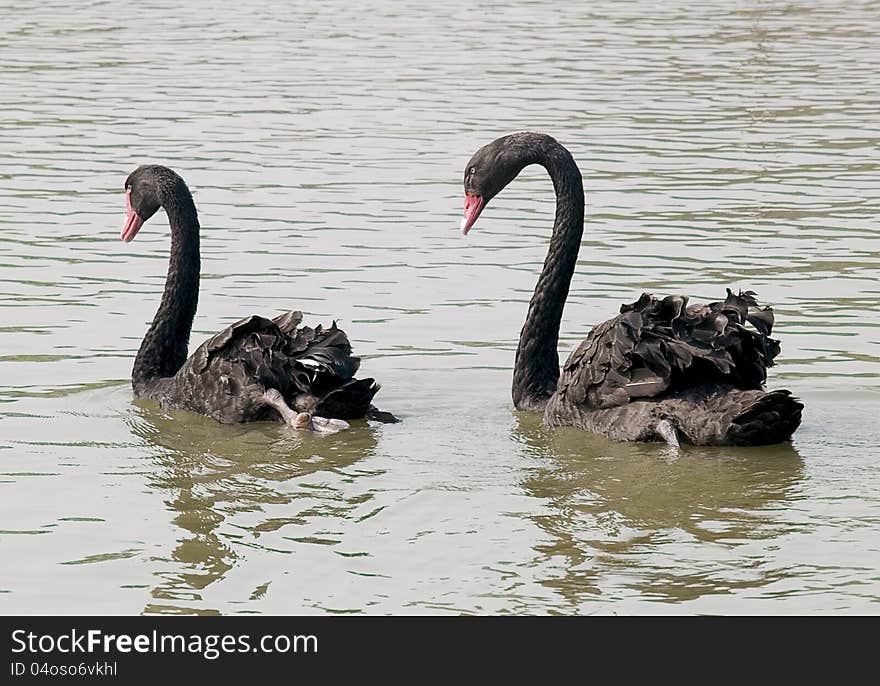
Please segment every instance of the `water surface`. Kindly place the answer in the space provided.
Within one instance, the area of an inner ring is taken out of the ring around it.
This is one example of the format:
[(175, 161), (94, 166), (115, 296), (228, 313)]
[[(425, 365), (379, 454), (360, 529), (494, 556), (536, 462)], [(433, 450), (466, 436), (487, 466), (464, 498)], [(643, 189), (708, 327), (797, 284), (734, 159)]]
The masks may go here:
[[(305, 8), (297, 3), (258, 9), (239, 3), (137, 3), (0, 3), (0, 613), (877, 613), (880, 606), (880, 486), (876, 421), (880, 408), (880, 251), (876, 234), (880, 207), (880, 16), (872, 3), (596, 2), (563, 10), (557, 2), (475, 5), (335, 1)], [(545, 431), (536, 417), (514, 412), (508, 395), (518, 329), (546, 251), (553, 210), (552, 186), (542, 169), (529, 169), (491, 205), (467, 239), (458, 235), (462, 167), (475, 149), (499, 135), (524, 128), (552, 133), (572, 151), (585, 176), (589, 220), (562, 327), (563, 356), (594, 325), (646, 290), (717, 299), (727, 287), (752, 289), (775, 307), (783, 352), (769, 385), (790, 388), (807, 402), (804, 423), (791, 445), (757, 449), (686, 449), (676, 458), (657, 445), (616, 444), (572, 430)], [(350, 432), (318, 440), (273, 424), (232, 426), (134, 401), (127, 380), (135, 352), (161, 296), (168, 248), (167, 219), (158, 213), (131, 244), (120, 243), (126, 174), (145, 161), (168, 164), (188, 179), (202, 219), (203, 277), (193, 344), (240, 317), (302, 308), (309, 323), (338, 319), (382, 388), (376, 403), (404, 417), (399, 425), (357, 424)]]

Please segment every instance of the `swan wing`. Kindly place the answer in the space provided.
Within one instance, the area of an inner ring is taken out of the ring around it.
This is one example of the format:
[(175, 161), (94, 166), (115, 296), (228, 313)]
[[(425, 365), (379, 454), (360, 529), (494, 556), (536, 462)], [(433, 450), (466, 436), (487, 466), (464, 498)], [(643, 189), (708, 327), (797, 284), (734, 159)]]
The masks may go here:
[(644, 293), (635, 303), (621, 306), (621, 314), (595, 327), (564, 364), (557, 389), (567, 402), (599, 409), (618, 406), (639, 398), (656, 397), (666, 392), (709, 383), (723, 383), (742, 389), (761, 389), (766, 379), (766, 371), (780, 351), (779, 342), (769, 337), (773, 324), (773, 314), (771, 308), (761, 308), (751, 290), (735, 295), (728, 288), (726, 300), (705, 304), (689, 305), (686, 296), (670, 296), (660, 299)]
[(260, 366), (269, 358), (276, 356), (284, 357), (305, 369), (325, 372), (342, 380), (352, 379), (360, 366), (360, 359), (351, 355), (352, 349), (346, 334), (334, 324), (326, 330), (320, 325), (315, 328), (305, 327), (297, 328), (302, 319), (302, 312), (288, 312), (272, 320), (256, 315), (242, 319), (217, 333), (196, 350), (192, 357), (192, 370), (200, 374), (206, 369), (213, 358), (220, 356), (251, 363), (250, 367)]
[[(362, 417), (369, 410), (371, 400), (379, 388), (373, 379), (354, 379), (361, 361), (354, 355), (347, 335), (334, 322), (329, 328), (300, 326), (301, 312), (287, 312), (272, 320), (255, 315), (236, 322), (207, 340), (194, 353), (179, 374), (187, 378), (186, 387), (203, 389), (197, 395), (212, 398), (205, 406), (227, 407), (229, 400), (221, 402), (218, 398), (240, 397), (245, 400), (258, 398), (265, 389), (274, 388), (280, 392), (289, 405), (313, 411), (316, 406), (327, 417), (351, 418)], [(230, 414), (236, 417), (244, 412), (234, 404)]]
[[(251, 344), (257, 346), (258, 342), (271, 346), (274, 341), (282, 336), (281, 330), (273, 321), (257, 315), (253, 315), (236, 322), (222, 330), (203, 343), (193, 354), (190, 361), (192, 370), (196, 373), (202, 373), (208, 366), (211, 360), (227, 348), (240, 348), (242, 341), (252, 334), (256, 335)], [(267, 340), (261, 340), (261, 336), (268, 336)]]

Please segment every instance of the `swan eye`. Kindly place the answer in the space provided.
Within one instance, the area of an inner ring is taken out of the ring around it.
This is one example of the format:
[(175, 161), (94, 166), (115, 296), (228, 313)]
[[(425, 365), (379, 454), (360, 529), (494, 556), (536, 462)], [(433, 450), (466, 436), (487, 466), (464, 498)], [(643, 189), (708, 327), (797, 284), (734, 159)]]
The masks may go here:
[(468, 172), (469, 175), (473, 175), (474, 174), (476, 170), (475, 167), (471, 167)]

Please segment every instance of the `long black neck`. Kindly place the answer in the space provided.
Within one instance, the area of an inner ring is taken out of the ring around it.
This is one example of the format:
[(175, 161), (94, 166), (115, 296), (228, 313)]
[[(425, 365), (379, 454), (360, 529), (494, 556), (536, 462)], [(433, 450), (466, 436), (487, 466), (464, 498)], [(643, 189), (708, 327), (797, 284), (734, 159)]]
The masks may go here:
[(555, 221), (549, 249), (542, 272), (538, 280), (520, 336), (513, 377), (512, 394), (515, 407), (521, 410), (541, 410), (555, 390), (559, 376), (558, 339), (563, 310), (576, 264), (583, 231), (584, 215), (584, 194), (581, 174), (571, 154), (555, 140), (547, 138), (541, 141), (529, 163), (538, 163), (546, 168), (553, 182), (557, 200)]
[(199, 223), (195, 206), (191, 194), (182, 182), (170, 189), (162, 204), (168, 216), (171, 230), (171, 250), (167, 278), (161, 303), (137, 354), (132, 372), (132, 383), (135, 391), (143, 390), (151, 380), (173, 376), (183, 365), (187, 359), (189, 338), (193, 319), (197, 308), (200, 270)]

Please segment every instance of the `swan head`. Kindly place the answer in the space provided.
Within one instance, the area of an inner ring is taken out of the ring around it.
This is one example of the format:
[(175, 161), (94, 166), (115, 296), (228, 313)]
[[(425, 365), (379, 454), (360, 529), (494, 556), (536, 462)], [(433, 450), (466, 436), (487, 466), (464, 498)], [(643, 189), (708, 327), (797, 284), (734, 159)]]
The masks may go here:
[(127, 217), (120, 238), (125, 242), (130, 242), (136, 235), (144, 223), (151, 218), (172, 194), (182, 188), (189, 194), (183, 179), (172, 170), (161, 165), (142, 165), (133, 171), (126, 180), (124, 188), (126, 193)]
[(537, 162), (550, 143), (558, 145), (554, 139), (544, 134), (529, 132), (521, 132), (503, 136), (480, 148), (470, 159), (464, 170), (464, 210), (460, 227), (463, 234), (467, 234), (489, 201), (493, 198), (519, 174), (525, 166)]

